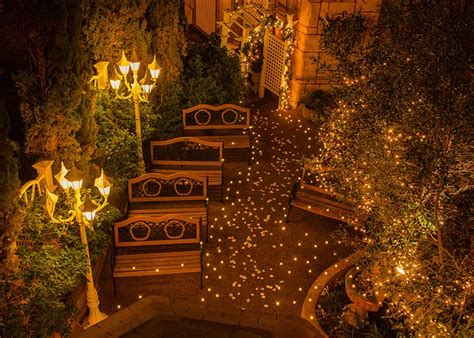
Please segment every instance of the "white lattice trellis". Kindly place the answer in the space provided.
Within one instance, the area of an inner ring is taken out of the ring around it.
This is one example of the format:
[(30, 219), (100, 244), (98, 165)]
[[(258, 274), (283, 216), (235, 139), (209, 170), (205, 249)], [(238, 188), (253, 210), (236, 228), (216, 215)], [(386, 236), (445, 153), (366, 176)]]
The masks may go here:
[(264, 9), (268, 9), (269, 7), (269, 0), (249, 0), (245, 2), (259, 5)]
[(267, 31), (265, 37), (264, 52), (264, 56), (263, 81), (260, 87), (260, 91), (262, 95), (265, 88), (269, 90), (273, 93), (279, 96), (281, 89), (284, 66), (285, 54), (285, 42), (281, 39), (277, 37), (269, 31)]
[(196, 15), (196, 25), (204, 32), (209, 35), (215, 31), (217, 18), (216, 15), (216, 0), (197, 0), (196, 3), (196, 9), (195, 7)]

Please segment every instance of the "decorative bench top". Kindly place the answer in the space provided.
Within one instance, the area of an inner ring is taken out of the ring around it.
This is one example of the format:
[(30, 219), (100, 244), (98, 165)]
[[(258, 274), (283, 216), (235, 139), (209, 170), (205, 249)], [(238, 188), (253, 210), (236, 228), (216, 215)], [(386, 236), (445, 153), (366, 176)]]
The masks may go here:
[(250, 126), (250, 109), (231, 104), (226, 104), (218, 106), (214, 106), (206, 104), (201, 104), (190, 108), (182, 110), (183, 126), (184, 130), (190, 130), (194, 129), (198, 130), (211, 129), (248, 129)]
[(180, 137), (164, 141), (151, 141), (151, 150), (152, 164), (162, 164), (201, 165), (221, 165), (223, 160), (223, 142), (213, 142), (202, 140), (196, 137)]
[(166, 175), (158, 173), (148, 173), (132, 179), (128, 180), (128, 194), (129, 202), (150, 202), (173, 201), (195, 201), (207, 199), (207, 185), (206, 178), (183, 172), (179, 172), (171, 175)]
[(162, 245), (177, 244), (188, 244), (200, 242), (200, 218), (193, 218), (189, 216), (178, 214), (169, 214), (162, 216), (135, 216), (114, 224), (114, 232), (115, 246), (120, 247)]

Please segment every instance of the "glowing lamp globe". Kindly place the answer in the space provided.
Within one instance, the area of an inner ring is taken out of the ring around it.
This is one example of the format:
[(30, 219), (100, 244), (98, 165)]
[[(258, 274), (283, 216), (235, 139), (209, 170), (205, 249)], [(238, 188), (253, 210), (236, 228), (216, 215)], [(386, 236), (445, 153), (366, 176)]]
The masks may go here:
[(65, 179), (65, 177), (69, 171), (66, 167), (65, 167), (63, 162), (61, 162), (61, 168), (59, 173), (55, 175), (55, 177), (58, 182), (64, 190), (70, 189), (69, 188), (69, 183), (67, 179)]
[(115, 68), (113, 76), (110, 79), (110, 83), (111, 85), (114, 90), (118, 90), (120, 86), (121, 81), (121, 77), (119, 73), (118, 73), (116, 69)]
[(149, 68), (151, 78), (154, 80), (156, 80), (159, 76), (161, 69), (156, 60), (156, 56), (154, 56), (152, 63), (148, 65), (148, 70)]
[(68, 182), (68, 186), (76, 190), (80, 189), (82, 187), (83, 177), (82, 173), (74, 166), (73, 166), (66, 175), (65, 178)]
[(92, 221), (95, 217), (96, 211), (96, 207), (92, 202), (91, 200), (87, 195), (82, 208), (82, 213), (84, 217), (87, 221)]
[(124, 52), (122, 50), (122, 55), (120, 60), (117, 64), (119, 67), (120, 71), (123, 75), (127, 75), (129, 71), (130, 67), (130, 63), (127, 59)]
[(137, 72), (140, 66), (140, 61), (137, 54), (134, 49), (134, 52), (133, 50), (132, 54), (129, 61), (130, 62), (130, 66), (132, 70), (132, 71)]
[(97, 178), (95, 179), (94, 186), (96, 186), (101, 194), (101, 195), (105, 197), (109, 196), (111, 187), (111, 185), (104, 173), (102, 168), (101, 173), (101, 175)]
[(140, 81), (141, 86), (143, 91), (148, 94), (152, 91), (154, 83), (147, 74), (146, 74), (144, 78)]

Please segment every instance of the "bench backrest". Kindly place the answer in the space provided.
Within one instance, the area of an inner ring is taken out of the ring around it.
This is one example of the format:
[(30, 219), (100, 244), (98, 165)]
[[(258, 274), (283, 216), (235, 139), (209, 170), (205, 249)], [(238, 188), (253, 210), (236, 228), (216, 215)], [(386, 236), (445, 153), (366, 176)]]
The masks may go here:
[(183, 127), (185, 131), (188, 130), (198, 130), (221, 129), (240, 129), (244, 130), (250, 128), (250, 109), (231, 104), (226, 104), (218, 106), (214, 106), (205, 104), (201, 104), (190, 108), (182, 110)]
[(170, 175), (166, 175), (158, 173), (148, 173), (132, 179), (128, 180), (128, 194), (129, 202), (149, 202), (172, 201), (184, 201), (207, 200), (207, 178), (201, 177), (188, 173), (178, 173)]
[(221, 166), (223, 161), (223, 142), (213, 142), (205, 141), (195, 137), (180, 137), (164, 141), (151, 141), (151, 161), (153, 165), (180, 165), (203, 166)]
[(114, 238), (116, 247), (134, 247), (156, 245), (185, 244), (200, 243), (200, 230), (201, 222), (200, 218), (192, 218), (188, 216), (177, 214), (169, 214), (160, 217), (152, 216), (135, 216), (114, 224)]
[[(321, 186), (320, 178), (317, 172), (311, 170), (304, 166), (300, 180), (300, 188), (303, 189), (310, 190), (330, 196), (337, 197), (337, 194), (331, 192)], [(337, 171), (337, 169), (328, 167), (321, 167), (320, 172), (332, 172)]]

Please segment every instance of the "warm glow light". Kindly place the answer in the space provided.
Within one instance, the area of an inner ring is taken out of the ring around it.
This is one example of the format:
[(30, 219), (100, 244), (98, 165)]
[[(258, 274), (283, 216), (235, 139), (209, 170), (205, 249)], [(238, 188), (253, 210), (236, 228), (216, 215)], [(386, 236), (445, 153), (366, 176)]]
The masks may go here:
[(130, 63), (127, 59), (124, 52), (122, 50), (122, 56), (119, 62), (117, 63), (119, 67), (120, 71), (123, 75), (127, 75), (129, 71), (130, 67)]
[(120, 86), (122, 76), (118, 73), (116, 69), (114, 67), (114, 72), (110, 79), (110, 83), (112, 87), (114, 90), (118, 90)]
[(65, 167), (63, 162), (61, 162), (61, 167), (60, 172), (56, 175), (55, 176), (56, 179), (64, 190), (68, 189), (69, 188), (69, 184), (68, 180), (65, 179), (65, 177), (69, 171), (66, 167)]
[(156, 60), (156, 56), (154, 56), (152, 63), (148, 65), (148, 70), (149, 68), (151, 78), (155, 80), (158, 78), (161, 70), (161, 68), (158, 64)]
[(69, 184), (70, 189), (71, 187), (76, 190), (80, 189), (82, 187), (83, 177), (82, 179), (82, 174), (74, 165), (69, 171), (65, 177)]
[(399, 273), (403, 275), (407, 274), (406, 273), (406, 272), (402, 266), (400, 264), (396, 269), (398, 272)]
[(154, 83), (153, 82), (148, 75), (147, 73), (144, 78), (140, 81), (141, 86), (143, 91), (148, 94), (152, 91)]
[(91, 221), (94, 219), (96, 212), (96, 207), (92, 202), (91, 200), (87, 195), (82, 209), (83, 216), (84, 216), (86, 220)]
[(111, 185), (104, 173), (103, 169), (101, 169), (101, 175), (97, 178), (96, 178), (94, 182), (94, 186), (97, 187), (102, 196), (107, 197), (110, 193)]
[(132, 71), (137, 72), (140, 66), (140, 61), (137, 54), (136, 53), (135, 49), (132, 53), (132, 54), (129, 61), (130, 62), (130, 66), (132, 70)]

